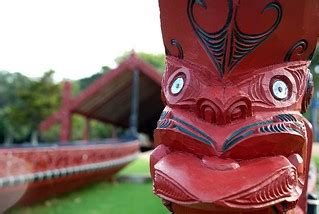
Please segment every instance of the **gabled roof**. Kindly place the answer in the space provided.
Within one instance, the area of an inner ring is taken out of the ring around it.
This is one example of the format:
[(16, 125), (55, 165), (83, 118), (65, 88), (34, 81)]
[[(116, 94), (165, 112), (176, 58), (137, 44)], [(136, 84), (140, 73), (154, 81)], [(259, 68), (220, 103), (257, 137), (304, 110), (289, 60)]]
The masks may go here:
[(154, 128), (164, 106), (161, 101), (160, 88), (162, 77), (160, 73), (151, 66), (133, 54), (116, 68), (106, 73), (87, 88), (78, 96), (72, 99), (70, 103), (66, 106), (62, 106), (59, 112), (54, 113), (54, 114), (40, 124), (40, 130), (46, 130), (54, 123), (59, 122), (65, 113), (65, 112), (76, 113), (86, 116), (86, 117), (113, 124), (122, 127), (129, 127), (129, 121), (131, 105), (131, 99), (133, 71), (137, 69), (140, 73), (139, 90), (139, 117), (138, 121), (139, 127), (139, 131), (151, 134)]

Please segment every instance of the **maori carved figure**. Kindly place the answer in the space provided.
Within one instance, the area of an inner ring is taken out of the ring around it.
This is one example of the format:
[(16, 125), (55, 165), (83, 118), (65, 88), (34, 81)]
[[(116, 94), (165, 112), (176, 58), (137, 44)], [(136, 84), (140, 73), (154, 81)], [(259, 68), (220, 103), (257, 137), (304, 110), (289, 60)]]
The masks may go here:
[(312, 76), (308, 69), (309, 64), (317, 43), (319, 15), (319, 0), (159, 0), (160, 5), (162, 33), (167, 57), (167, 65), (162, 84), (162, 97), (166, 106), (160, 118), (154, 135), (157, 147), (152, 154), (150, 164), (155, 194), (162, 198), (165, 206), (174, 214), (222, 213), (306, 213), (307, 181), (312, 141), (311, 125), (302, 115), (309, 105), (313, 90)]

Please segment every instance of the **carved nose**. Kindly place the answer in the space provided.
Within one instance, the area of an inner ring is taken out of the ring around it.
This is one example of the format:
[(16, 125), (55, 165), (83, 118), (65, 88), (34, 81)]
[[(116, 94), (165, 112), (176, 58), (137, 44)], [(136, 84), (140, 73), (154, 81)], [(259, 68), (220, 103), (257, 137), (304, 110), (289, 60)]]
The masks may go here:
[(236, 101), (226, 108), (223, 106), (219, 106), (215, 103), (209, 100), (205, 100), (198, 103), (199, 115), (200, 118), (205, 121), (209, 123), (218, 125), (222, 125), (246, 118), (252, 115), (251, 104), (249, 100), (244, 98)]
[(244, 119), (253, 115), (252, 114), (251, 104), (250, 100), (243, 98), (245, 99), (241, 99), (235, 102), (231, 105), (229, 107), (227, 111), (226, 116), (227, 117), (226, 122), (232, 122), (237, 120)]
[(222, 124), (223, 122), (222, 112), (219, 106), (209, 100), (203, 100), (197, 104), (198, 108), (199, 118), (200, 118), (205, 121), (212, 124)]

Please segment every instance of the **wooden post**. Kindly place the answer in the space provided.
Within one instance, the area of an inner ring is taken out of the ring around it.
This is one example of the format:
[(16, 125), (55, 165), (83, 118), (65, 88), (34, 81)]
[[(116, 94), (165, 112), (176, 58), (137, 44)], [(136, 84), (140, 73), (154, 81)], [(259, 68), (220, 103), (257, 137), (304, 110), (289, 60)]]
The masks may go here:
[(61, 115), (59, 115), (61, 122), (60, 139), (61, 143), (66, 143), (70, 141), (71, 134), (72, 130), (72, 113), (70, 110), (71, 101), (72, 97), (72, 86), (71, 82), (67, 81), (64, 84), (63, 93), (63, 97)]
[[(315, 179), (308, 179), (312, 145), (312, 133), (311, 124), (302, 115), (307, 109), (313, 93), (313, 80), (308, 68), (316, 46), (319, 33), (319, 0), (229, 0), (225, 1), (203, 0), (159, 0), (162, 34), (166, 55), (166, 68), (162, 83), (162, 99), (166, 106), (157, 124), (154, 136), (156, 147), (150, 157), (150, 167), (153, 180), (153, 192), (161, 198), (164, 205), (174, 214), (197, 214), (254, 213), (258, 214), (281, 213), (307, 213), (307, 196), (310, 191), (315, 192)], [(313, 108), (313, 122), (317, 124), (317, 110)], [(312, 205), (319, 204), (313, 198)]]
[(133, 137), (136, 137), (138, 133), (138, 120), (139, 102), (139, 81), (140, 75), (138, 70), (136, 68), (133, 72), (132, 88), (131, 105), (130, 124), (130, 131)]
[(60, 138), (61, 143), (66, 143), (70, 142), (72, 129), (72, 116), (71, 112), (67, 111), (63, 111), (61, 114), (62, 118), (61, 119)]

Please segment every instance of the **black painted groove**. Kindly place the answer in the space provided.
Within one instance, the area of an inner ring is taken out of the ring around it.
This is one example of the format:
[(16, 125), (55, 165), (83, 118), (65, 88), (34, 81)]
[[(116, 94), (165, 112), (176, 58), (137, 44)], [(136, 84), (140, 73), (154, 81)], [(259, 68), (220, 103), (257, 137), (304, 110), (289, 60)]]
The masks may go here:
[(172, 123), (172, 121), (168, 119), (164, 119), (164, 120), (159, 121), (159, 126), (157, 127), (163, 129), (169, 127)]
[(256, 133), (255, 132), (254, 130), (250, 130), (246, 132), (241, 135), (236, 137), (229, 141), (225, 141), (227, 142), (223, 145), (223, 152), (224, 152), (237, 143), (242, 140)]
[[(176, 39), (173, 39), (170, 41), (171, 45), (175, 46), (178, 50), (178, 56), (176, 56), (180, 59), (183, 59), (184, 57), (184, 53), (183, 49), (181, 45)], [(169, 51), (168, 53), (170, 53)]]
[(281, 114), (274, 117), (283, 122), (298, 122), (298, 121), (294, 115), (290, 114)]
[(179, 118), (175, 116), (174, 115), (172, 119), (177, 122), (185, 126), (191, 130), (195, 132), (201, 136), (202, 138), (206, 139), (206, 141), (210, 144), (215, 147), (216, 145), (215, 146), (215, 141), (209, 137), (206, 133), (200, 130), (196, 127)]
[(292, 56), (296, 51), (297, 49), (301, 48), (301, 51), (297, 52), (298, 56), (300, 56), (305, 53), (305, 52), (308, 48), (308, 41), (304, 39), (302, 39), (295, 43), (287, 53), (284, 59), (285, 62), (287, 62), (291, 61)]
[[(244, 58), (252, 52), (271, 36), (271, 35), (278, 27), (282, 19), (283, 12), (281, 5), (277, 2), (271, 2), (263, 9), (262, 14), (267, 10), (272, 9), (277, 12), (277, 17), (273, 25), (269, 29), (262, 33), (256, 34), (247, 34), (240, 30), (237, 20), (237, 13), (238, 5), (233, 5), (233, 0), (228, 0), (228, 16), (225, 24), (222, 29), (216, 32), (207, 32), (196, 22), (194, 14), (194, 9), (195, 4), (199, 4), (204, 9), (208, 9), (205, 0), (189, 0), (187, 12), (188, 12), (188, 17), (193, 29), (206, 52), (216, 67), (221, 77), (223, 77), (226, 73), (230, 73), (234, 67), (240, 63)], [(234, 27), (230, 31), (228, 30), (232, 25), (234, 22)], [(228, 57), (228, 62), (225, 61)]]
[(232, 133), (232, 135), (227, 138), (225, 142), (230, 141), (234, 138), (242, 133), (243, 133), (254, 127), (266, 125), (274, 123), (273, 122), (272, 120), (268, 120), (268, 121), (259, 122), (248, 125), (241, 128)]
[(163, 111), (160, 116), (160, 120), (164, 119), (169, 112), (167, 111)]
[(208, 145), (214, 145), (214, 144), (205, 138), (197, 135), (194, 133), (181, 126), (177, 125), (176, 124), (174, 128), (191, 137), (194, 139), (196, 139), (203, 143), (207, 144)]

